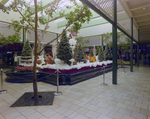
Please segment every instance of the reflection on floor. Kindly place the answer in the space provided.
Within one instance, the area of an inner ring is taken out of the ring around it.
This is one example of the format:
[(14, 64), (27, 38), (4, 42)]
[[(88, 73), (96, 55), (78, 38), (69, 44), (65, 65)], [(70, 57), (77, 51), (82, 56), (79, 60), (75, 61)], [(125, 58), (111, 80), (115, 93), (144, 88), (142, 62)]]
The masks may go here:
[[(30, 92), (33, 90), (32, 83), (20, 84), (8, 83), (4, 81), (4, 88), (8, 92), (4, 94), (0, 94), (0, 119), (150, 119), (150, 66), (145, 66), (147, 67), (142, 66), (138, 67), (135, 65), (133, 69), (134, 72), (130, 72), (130, 67), (125, 68), (126, 72), (127, 73), (123, 73), (123, 71), (120, 67), (118, 70), (118, 84), (113, 86), (112, 81), (112, 72), (110, 72), (105, 75), (107, 86), (101, 86), (103, 79), (103, 75), (99, 76), (72, 86), (60, 86), (59, 90), (64, 94), (60, 96), (55, 96), (54, 101), (52, 106), (41, 106), (19, 107), (10, 107), (20, 96), (26, 92)], [(38, 84), (38, 89), (41, 93), (41, 91), (56, 91), (56, 86), (40, 82)]]

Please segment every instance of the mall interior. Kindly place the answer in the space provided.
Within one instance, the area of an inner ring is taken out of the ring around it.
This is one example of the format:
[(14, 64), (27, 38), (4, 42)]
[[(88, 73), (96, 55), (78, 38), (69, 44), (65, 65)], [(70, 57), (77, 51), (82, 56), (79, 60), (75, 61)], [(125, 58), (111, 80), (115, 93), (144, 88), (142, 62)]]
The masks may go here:
[[(18, 2), (21, 6), (21, 0), (0, 0), (0, 82), (0, 119), (150, 119), (150, 39), (150, 0), (75, 0), (79, 5), (84, 4), (89, 8), (92, 14), (90, 21), (83, 23), (80, 29), (77, 33), (71, 30), (66, 33), (67, 37), (73, 39), (74, 41), (80, 37), (82, 38), (82, 47), (86, 55), (86, 62), (77, 63), (77, 68), (72, 60), (70, 65), (54, 65), (55, 59), (57, 57), (57, 44), (61, 42), (61, 34), (67, 23), (66, 17), (58, 16), (59, 12), (64, 10), (66, 14), (70, 11), (74, 9), (73, 2), (69, 0), (23, 0), (31, 6), (28, 8), (33, 8), (35, 1), (39, 2), (41, 1), (45, 9), (59, 1), (58, 8), (53, 15), (54, 19), (50, 19), (47, 27), (42, 24), (38, 23), (38, 38), (42, 39), (41, 46), (45, 46), (42, 57), (49, 57), (53, 59), (47, 64), (37, 63), (37, 67), (41, 66), (42, 72), (36, 72), (38, 81), (37, 80), (38, 99), (35, 100), (35, 86), (32, 72), (14, 71), (18, 67), (32, 67), (33, 71), (34, 60), (35, 32), (29, 27), (24, 27), (30, 23), (24, 21), (25, 25), (18, 24), (17, 28), (20, 28), (19, 32), (19, 40), (11, 42), (7, 41), (7, 38), (16, 39), (8, 36), (15, 34), (14, 21), (17, 20), (20, 22), (22, 16), (19, 12), (9, 11), (9, 14), (4, 10), (14, 1)], [(108, 60), (100, 62), (96, 57), (100, 57), (97, 51), (102, 46), (106, 49), (107, 44), (111, 44), (110, 50), (113, 56)], [(32, 58), (29, 60), (21, 59), (23, 48), (28, 40), (32, 51)], [(24, 11), (26, 8), (18, 5), (18, 9), (25, 15)], [(90, 51), (93, 51), (95, 59), (92, 62), (90, 56)], [(39, 55), (37, 62), (44, 62)], [(32, 92), (31, 97), (25, 94)], [(72, 8), (68, 10), (66, 6), (70, 6)], [(35, 12), (29, 11), (34, 14), (32, 15), (33, 19)], [(46, 33), (42, 33), (46, 27)], [(49, 19), (49, 17), (42, 17), (41, 18)], [(73, 69), (67, 67), (75, 67)], [(50, 42), (50, 44), (45, 45)]]

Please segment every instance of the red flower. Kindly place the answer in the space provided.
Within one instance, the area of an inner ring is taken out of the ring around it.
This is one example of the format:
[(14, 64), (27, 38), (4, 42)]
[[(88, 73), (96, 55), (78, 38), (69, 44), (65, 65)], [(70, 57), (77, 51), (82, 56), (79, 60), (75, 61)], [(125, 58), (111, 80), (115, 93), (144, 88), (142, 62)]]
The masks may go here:
[[(16, 69), (14, 70), (19, 71), (33, 71), (33, 66), (19, 66), (14, 68)], [(40, 67), (37, 67), (37, 70), (40, 70)]]

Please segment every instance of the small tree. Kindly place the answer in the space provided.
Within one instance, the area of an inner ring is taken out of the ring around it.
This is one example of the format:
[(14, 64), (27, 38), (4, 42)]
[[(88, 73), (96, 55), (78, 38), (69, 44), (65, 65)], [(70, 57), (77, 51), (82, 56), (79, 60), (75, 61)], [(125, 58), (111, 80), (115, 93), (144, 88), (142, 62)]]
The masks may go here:
[(96, 47), (96, 55), (100, 54), (99, 53), (99, 48), (101, 47), (97, 46)]
[(58, 45), (57, 50), (57, 58), (59, 58), (59, 59), (64, 61), (65, 62), (69, 61), (72, 57), (72, 51), (70, 47), (70, 45), (68, 39), (66, 35), (66, 33), (65, 31), (62, 35), (60, 42)]
[(108, 48), (107, 59), (110, 60), (112, 59), (112, 54), (111, 49), (108, 45)]
[(104, 59), (103, 47), (101, 46), (99, 49), (99, 53), (98, 57), (99, 61), (103, 61)]
[(108, 53), (108, 46), (106, 44), (105, 49), (103, 52), (104, 56), (104, 61), (106, 61)]
[[(32, 54), (32, 49), (28, 40), (27, 40), (23, 47), (22, 53), (21, 56), (23, 56), (24, 59), (26, 56), (31, 56)], [(30, 58), (32, 57), (28, 57), (26, 58)]]
[(77, 49), (76, 58), (77, 61), (80, 62), (84, 61), (85, 59), (85, 54), (83, 49), (80, 44)]
[[(86, 5), (82, 4), (78, 5), (76, 0), (68, 0), (70, 1), (72, 5), (74, 5), (73, 9), (71, 9), (73, 7), (62, 3), (66, 2), (64, 1), (66, 0), (56, 0), (50, 1), (45, 7), (42, 3), (42, 1), (37, 2), (37, 0), (32, 1), (28, 1), (28, 4), (26, 1), (22, 0), (15, 0), (7, 7), (3, 7), (2, 11), (9, 14), (9, 11), (13, 10), (11, 11), (17, 12), (22, 16), (20, 20), (13, 20), (12, 19), (13, 23), (12, 25), (17, 28), (23, 25), (26, 30), (29, 29), (33, 30), (35, 34), (34, 51), (34, 66), (33, 70), (34, 78), (33, 85), (34, 95), (34, 99), (37, 100), (38, 98), (37, 75), (36, 77), (36, 67), (38, 55), (51, 43), (58, 39), (62, 34), (72, 26), (73, 30), (77, 33), (80, 29), (82, 25), (82, 23), (85, 23), (86, 21), (90, 21), (92, 14), (90, 10)], [(44, 34), (49, 27), (49, 22), (50, 22), (59, 18), (60, 18), (63, 17), (65, 18), (67, 22), (65, 27), (63, 31), (57, 37), (50, 41), (45, 45), (43, 49), (39, 50), (40, 48), (40, 44), (44, 37)], [(42, 38), (40, 39), (38, 38), (38, 34), (37, 29), (39, 25), (39, 24), (44, 25), (45, 25), (45, 27), (42, 31)], [(62, 5), (64, 5), (64, 10), (60, 9), (61, 7), (62, 9)], [(66, 11), (70, 11), (69, 12), (65, 12), (65, 10), (66, 9), (70, 9)], [(58, 17), (56, 14), (54, 13), (58, 13)]]

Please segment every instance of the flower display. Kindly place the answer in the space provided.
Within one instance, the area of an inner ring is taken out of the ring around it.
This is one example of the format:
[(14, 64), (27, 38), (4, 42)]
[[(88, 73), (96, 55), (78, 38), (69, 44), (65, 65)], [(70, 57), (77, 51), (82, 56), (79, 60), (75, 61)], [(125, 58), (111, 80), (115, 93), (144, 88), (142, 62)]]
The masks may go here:
[(37, 64), (41, 64), (43, 62), (41, 60), (37, 60)]
[[(22, 71), (28, 72), (29, 71), (33, 71), (33, 66), (17, 66), (19, 67), (15, 67), (15, 70), (19, 72)], [(38, 67), (37, 66), (37, 70), (40, 70), (42, 68)]]
[[(47, 56), (44, 58), (45, 64), (44, 65), (46, 64), (55, 64), (54, 60), (50, 56)], [(43, 65), (43, 64), (42, 65)]]

